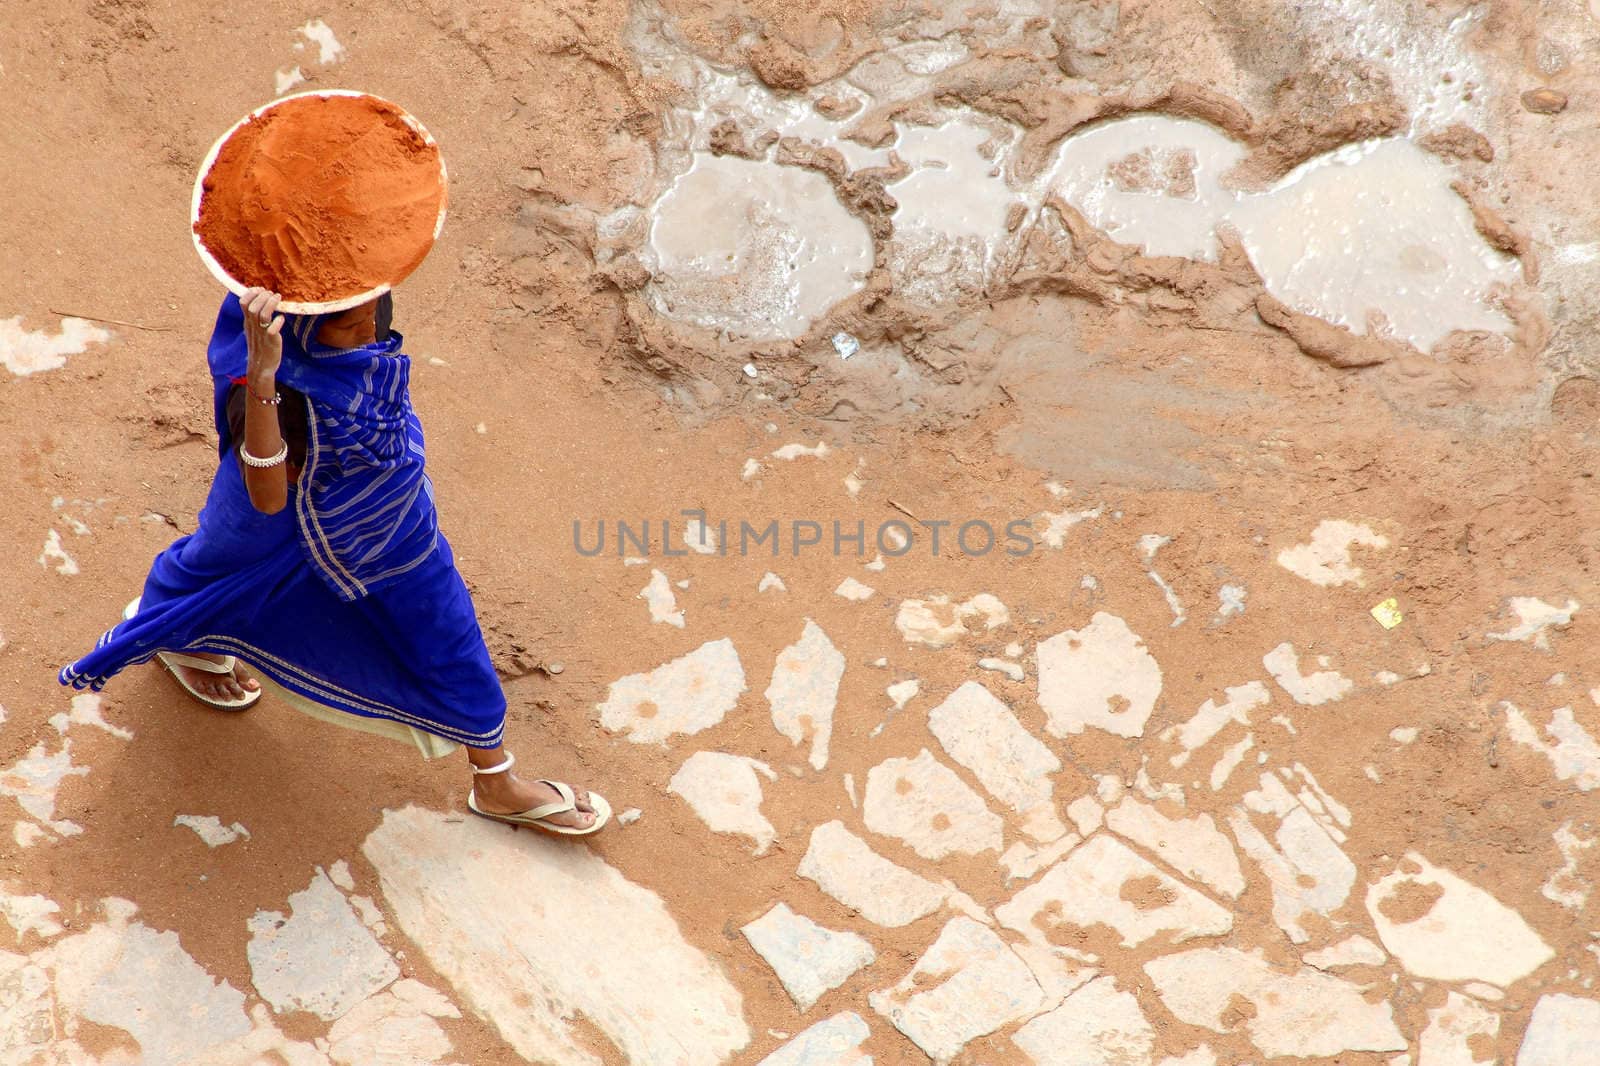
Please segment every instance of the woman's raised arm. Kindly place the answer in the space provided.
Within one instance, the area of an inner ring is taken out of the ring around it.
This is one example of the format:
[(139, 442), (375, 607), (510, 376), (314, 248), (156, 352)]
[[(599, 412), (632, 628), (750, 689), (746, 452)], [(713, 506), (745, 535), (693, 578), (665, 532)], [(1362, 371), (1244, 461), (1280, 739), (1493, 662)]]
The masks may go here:
[(258, 288), (251, 288), (241, 298), (248, 355), (245, 426), (239, 454), (251, 503), (259, 511), (270, 515), (281, 511), (287, 502), (287, 446), (282, 437), (278, 408), (281, 398), (276, 387), (276, 375), (281, 362), (283, 317), (275, 314), (281, 296)]

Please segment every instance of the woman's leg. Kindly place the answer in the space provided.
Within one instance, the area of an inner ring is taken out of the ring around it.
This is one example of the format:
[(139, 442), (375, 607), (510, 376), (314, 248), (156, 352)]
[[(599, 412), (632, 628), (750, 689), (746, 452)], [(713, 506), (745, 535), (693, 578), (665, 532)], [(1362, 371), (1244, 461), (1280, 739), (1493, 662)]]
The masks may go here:
[[(490, 774), (475, 774), (473, 782), (477, 803), (485, 812), (500, 814), (520, 813), (549, 803), (560, 802), (561, 796), (556, 790), (541, 782), (524, 780), (512, 772)], [(587, 828), (594, 823), (595, 811), (589, 801), (589, 793), (584, 790), (575, 790), (578, 809), (549, 817), (550, 822), (579, 829)], [(485, 769), (503, 764), (507, 755), (502, 745), (494, 748), (466, 748), (472, 768)]]

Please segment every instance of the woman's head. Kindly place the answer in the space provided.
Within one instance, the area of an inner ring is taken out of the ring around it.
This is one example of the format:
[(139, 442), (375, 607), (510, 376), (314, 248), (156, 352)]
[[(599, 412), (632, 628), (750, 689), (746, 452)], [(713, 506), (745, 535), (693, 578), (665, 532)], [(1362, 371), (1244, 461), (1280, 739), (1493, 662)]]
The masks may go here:
[(316, 325), (315, 339), (321, 344), (334, 348), (354, 348), (387, 338), (392, 314), (392, 295), (386, 293), (379, 297), (346, 310), (321, 316)]

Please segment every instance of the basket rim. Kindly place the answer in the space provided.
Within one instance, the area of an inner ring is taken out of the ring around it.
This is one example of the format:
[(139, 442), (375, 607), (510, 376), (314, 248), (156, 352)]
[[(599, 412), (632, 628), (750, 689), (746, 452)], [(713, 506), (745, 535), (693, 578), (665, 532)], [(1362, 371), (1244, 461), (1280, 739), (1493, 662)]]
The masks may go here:
[[(242, 296), (249, 287), (233, 278), (205, 245), (197, 229), (205, 181), (224, 145), (245, 124), (276, 107), (295, 99), (341, 97), (370, 98), (395, 109), (406, 123), (422, 137), (425, 143), (438, 150), (437, 142), (420, 121), (399, 105), (374, 93), (347, 89), (318, 89), (299, 92), (281, 96), (250, 111), (214, 141), (201, 164), (191, 194), (190, 235), (199, 257), (213, 277), (232, 293)], [(282, 301), (278, 308), (280, 313), (302, 315), (331, 313), (348, 309), (370, 301), (390, 291), (395, 283), (389, 282), (350, 296), (326, 301)], [(442, 151), (438, 152), (440, 185), (443, 192), (431, 240), (436, 241), (442, 231), (448, 207), (448, 174)]]

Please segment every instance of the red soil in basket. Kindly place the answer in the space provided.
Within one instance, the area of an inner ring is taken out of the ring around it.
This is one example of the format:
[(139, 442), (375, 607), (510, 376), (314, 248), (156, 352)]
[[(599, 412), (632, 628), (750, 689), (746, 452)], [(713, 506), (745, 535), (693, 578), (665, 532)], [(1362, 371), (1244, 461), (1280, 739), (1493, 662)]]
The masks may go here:
[(431, 247), (444, 193), (438, 150), (403, 120), (399, 109), (371, 97), (293, 98), (248, 121), (228, 138), (205, 177), (196, 231), (205, 247), (236, 281), (277, 291), (288, 301), (317, 302), (345, 299), (383, 284), (397, 284), (418, 266)]

